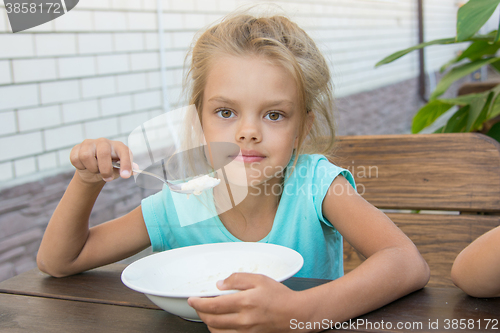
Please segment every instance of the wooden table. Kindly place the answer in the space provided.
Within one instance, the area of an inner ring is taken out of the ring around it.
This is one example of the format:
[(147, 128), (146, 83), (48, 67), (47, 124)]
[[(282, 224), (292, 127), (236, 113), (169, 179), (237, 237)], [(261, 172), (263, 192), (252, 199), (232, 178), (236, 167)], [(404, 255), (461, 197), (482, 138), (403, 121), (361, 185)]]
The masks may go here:
[[(126, 265), (114, 264), (70, 277), (57, 279), (48, 276), (35, 269), (0, 283), (0, 332), (153, 332), (209, 332), (204, 323), (190, 322), (170, 314), (158, 308), (142, 294), (129, 289), (120, 281), (120, 274)], [(380, 309), (343, 324), (343, 328), (334, 331), (375, 332), (413, 331), (430, 332), (457, 332), (500, 332), (500, 298), (492, 299), (478, 299), (467, 296), (457, 288), (425, 288), (398, 300)], [(287, 286), (295, 290), (301, 290), (315, 286), (328, 281), (312, 279), (292, 278), (284, 282)], [(328, 328), (336, 326), (326, 320), (315, 325), (321, 328)], [(315, 324), (309, 323), (291, 322), (291, 328)], [(460, 330), (460, 324), (465, 325), (465, 329)]]

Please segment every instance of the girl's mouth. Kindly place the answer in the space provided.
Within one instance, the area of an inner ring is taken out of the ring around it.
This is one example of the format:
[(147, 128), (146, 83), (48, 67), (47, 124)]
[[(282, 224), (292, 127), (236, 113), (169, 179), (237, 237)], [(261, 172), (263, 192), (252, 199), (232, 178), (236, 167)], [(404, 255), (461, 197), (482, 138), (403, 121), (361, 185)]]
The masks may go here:
[(256, 151), (249, 151), (241, 150), (241, 153), (236, 156), (234, 156), (234, 160), (237, 161), (245, 163), (250, 163), (259, 162), (263, 160), (263, 159), (267, 157)]

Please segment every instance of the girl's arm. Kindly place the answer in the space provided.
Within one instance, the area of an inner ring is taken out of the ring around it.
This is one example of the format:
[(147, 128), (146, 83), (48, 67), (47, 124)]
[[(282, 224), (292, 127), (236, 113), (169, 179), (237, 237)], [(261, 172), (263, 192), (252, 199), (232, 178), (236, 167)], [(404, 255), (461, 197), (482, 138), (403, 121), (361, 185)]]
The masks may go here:
[(476, 297), (500, 297), (500, 227), (496, 227), (478, 238), (463, 250), (456, 258), (451, 271), (451, 277), (454, 284), (470, 295)]
[[(197, 310), (200, 317), (209, 327), (213, 333), (224, 329), (233, 329), (240, 331), (274, 332), (295, 330), (293, 323), (302, 322), (342, 322), (374, 310), (424, 286), (428, 282), (430, 274), (428, 266), (414, 245), (403, 232), (398, 229), (386, 215), (367, 202), (355, 191), (344, 177), (339, 176), (332, 183), (323, 203), (323, 214), (355, 249), (362, 253), (367, 259), (358, 267), (344, 276), (331, 282), (304, 291), (296, 292), (273, 280), (261, 275), (238, 273), (232, 275), (219, 285), (219, 289), (239, 289), (243, 292), (211, 298), (191, 298), (187, 301)], [(341, 185), (345, 190), (338, 194), (333, 189)]]
[(96, 199), (106, 182), (117, 178), (121, 175), (118, 170), (114, 170), (111, 164), (112, 159), (121, 161), (123, 179), (131, 176), (131, 157), (128, 148), (121, 142), (104, 139), (97, 140), (87, 140), (74, 147), (70, 155), (71, 162), (77, 170), (48, 224), (37, 255), (37, 262), (39, 269), (55, 277), (61, 277), (77, 273), (123, 259), (146, 248), (150, 243), (140, 207), (122, 217), (94, 227), (89, 229), (89, 218)]
[(329, 191), (325, 198), (322, 206), (324, 215), (354, 248), (367, 258), (361, 265), (344, 276), (327, 284), (305, 291), (302, 296), (307, 305), (307, 317), (314, 321), (318, 321), (327, 318), (340, 322), (374, 310), (426, 285), (430, 276), (430, 271), (428, 266), (413, 243), (386, 215), (363, 199), (351, 186), (344, 177), (340, 176), (334, 180), (330, 187), (341, 186), (346, 190), (339, 194), (335, 194), (336, 191)]

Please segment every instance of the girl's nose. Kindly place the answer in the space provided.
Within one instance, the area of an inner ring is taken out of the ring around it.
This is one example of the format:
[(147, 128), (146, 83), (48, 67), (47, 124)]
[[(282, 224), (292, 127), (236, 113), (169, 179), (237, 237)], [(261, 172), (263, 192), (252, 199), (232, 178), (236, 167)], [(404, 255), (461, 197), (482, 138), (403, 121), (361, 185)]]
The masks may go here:
[(262, 138), (261, 128), (256, 120), (248, 119), (242, 119), (239, 125), (238, 130), (236, 134), (236, 141), (249, 141), (260, 142)]

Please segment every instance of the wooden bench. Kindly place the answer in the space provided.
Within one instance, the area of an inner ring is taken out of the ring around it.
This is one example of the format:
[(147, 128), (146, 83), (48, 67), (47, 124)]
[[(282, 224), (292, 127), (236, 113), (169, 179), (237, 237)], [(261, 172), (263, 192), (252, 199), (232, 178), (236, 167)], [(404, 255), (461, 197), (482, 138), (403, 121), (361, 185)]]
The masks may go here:
[[(479, 236), (500, 224), (500, 143), (484, 135), (472, 133), (404, 135), (350, 136), (338, 137), (338, 142), (333, 162), (351, 171), (355, 178), (359, 192), (368, 201), (385, 212), (395, 223), (415, 244), (431, 268), (431, 278), (428, 285), (435, 287), (453, 287), (450, 276), (452, 264), (459, 252)], [(346, 273), (359, 265), (365, 259), (344, 241), (344, 264)]]

